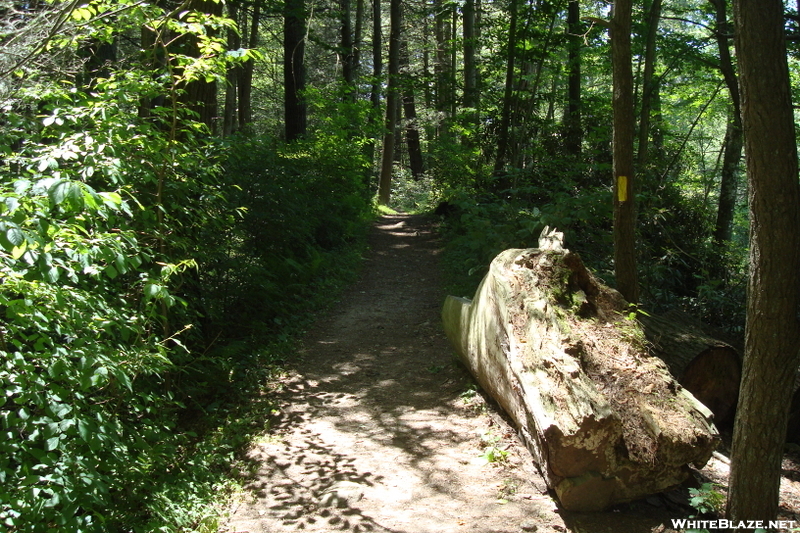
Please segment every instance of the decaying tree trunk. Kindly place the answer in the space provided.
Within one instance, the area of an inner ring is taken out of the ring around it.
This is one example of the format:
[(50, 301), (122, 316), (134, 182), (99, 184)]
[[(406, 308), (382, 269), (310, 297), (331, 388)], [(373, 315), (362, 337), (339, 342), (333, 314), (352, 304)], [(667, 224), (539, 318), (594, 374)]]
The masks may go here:
[(654, 353), (665, 361), (674, 377), (712, 412), (718, 425), (728, 425), (732, 424), (738, 399), (741, 376), (741, 356), (731, 345), (706, 335), (692, 319), (679, 311), (671, 311), (661, 316), (641, 316), (640, 320)]
[(507, 250), (496, 257), (472, 301), (448, 296), (443, 311), (444, 329), (462, 359), (484, 389), (493, 396), (514, 421), (548, 483), (566, 510), (591, 511), (665, 490), (682, 482), (688, 475), (688, 464), (704, 466), (719, 440), (710, 411), (673, 379), (663, 361), (647, 353), (645, 338), (637, 321), (626, 318), (627, 304), (618, 292), (603, 286), (587, 271), (579, 257), (561, 248), (560, 234), (543, 234), (539, 249)]

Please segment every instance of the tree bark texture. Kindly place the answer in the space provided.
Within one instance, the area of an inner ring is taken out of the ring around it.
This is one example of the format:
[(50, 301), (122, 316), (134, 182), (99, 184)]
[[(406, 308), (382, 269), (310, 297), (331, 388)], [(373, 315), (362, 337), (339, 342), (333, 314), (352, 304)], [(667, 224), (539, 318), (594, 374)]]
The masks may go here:
[(800, 331), (798, 308), (800, 301), (800, 192), (795, 135), (784, 32), (783, 3), (779, 0), (739, 0), (734, 2), (735, 42), (738, 61), (747, 175), (749, 182), (750, 244), (750, 266), (743, 374), (732, 446), (730, 485), (727, 507), (728, 518), (735, 520), (773, 520), (777, 516), (781, 467), (789, 406), (799, 361)]
[(663, 361), (648, 354), (637, 322), (626, 317), (627, 304), (619, 293), (598, 283), (577, 255), (561, 249), (559, 239), (544, 233), (538, 249), (508, 250), (495, 257), (473, 300), (448, 296), (443, 309), (444, 329), (459, 355), (481, 385), (512, 418), (544, 476), (565, 510), (592, 511), (668, 489), (682, 482), (688, 475), (687, 464), (704, 465), (719, 441), (708, 410), (673, 379)]
[(631, 58), (631, 22), (632, 4), (631, 0), (615, 0), (614, 5), (614, 14), (611, 24), (611, 44), (613, 79), (613, 129), (614, 257), (616, 284), (619, 291), (627, 301), (634, 304), (638, 303), (639, 294), (635, 240), (636, 211), (635, 207), (634, 160), (633, 146), (635, 122), (633, 92), (633, 80)]
[(293, 141), (305, 135), (307, 126), (307, 109), (302, 94), (305, 89), (305, 65), (304, 61), (306, 24), (305, 17), (305, 0), (286, 0), (284, 8), (284, 98), (285, 120), (285, 135), (287, 141)]
[(689, 317), (676, 309), (660, 316), (649, 316), (643, 315), (639, 317), (653, 353), (664, 360), (675, 378), (713, 413), (716, 424), (720, 426), (730, 426), (733, 422), (741, 377), (741, 357), (737, 350), (727, 343), (709, 336)]
[(386, 115), (379, 187), (379, 203), (386, 206), (390, 201), (393, 164), (396, 139), (395, 131), (397, 127), (400, 98), (399, 86), (400, 68), (401, 31), (402, 23), (402, 0), (391, 0), (390, 7), (390, 32), (388, 78), (386, 105)]

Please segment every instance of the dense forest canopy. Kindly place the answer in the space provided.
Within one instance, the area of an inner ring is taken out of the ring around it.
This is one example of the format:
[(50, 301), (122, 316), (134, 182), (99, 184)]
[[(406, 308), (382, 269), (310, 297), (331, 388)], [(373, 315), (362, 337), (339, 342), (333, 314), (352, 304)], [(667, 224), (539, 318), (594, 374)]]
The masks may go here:
[[(631, 3), (596, 0), (391, 0), (257, 0), (115, 1), (0, 1), (0, 376), (5, 394), (0, 397), (0, 521), (8, 531), (192, 531), (214, 522), (207, 504), (223, 481), (247, 428), (233, 398), (258, 385), (292, 335), (356, 265), (366, 224), (378, 203), (408, 211), (442, 212), (453, 289), (470, 295), (494, 255), (506, 248), (535, 246), (542, 227), (557, 227), (592, 269), (610, 283), (634, 284), (631, 300), (654, 312), (680, 307), (734, 336), (743, 333), (749, 226), (733, 5), (725, 0), (649, 0)], [(784, 2), (782, 16), (793, 102), (800, 102), (800, 3)], [(618, 116), (620, 87), (625, 87), (627, 113)], [(612, 172), (620, 153), (629, 159), (627, 170)]]

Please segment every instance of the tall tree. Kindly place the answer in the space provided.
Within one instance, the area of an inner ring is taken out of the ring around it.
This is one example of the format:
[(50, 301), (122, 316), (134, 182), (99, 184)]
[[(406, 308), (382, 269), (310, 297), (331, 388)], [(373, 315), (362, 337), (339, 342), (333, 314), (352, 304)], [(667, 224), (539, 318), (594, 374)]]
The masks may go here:
[[(478, 87), (478, 71), (476, 58), (478, 42), (476, 24), (476, 0), (465, 0), (462, 10), (463, 54), (464, 81), (463, 104), (464, 107), (477, 110), (479, 106), (480, 93)], [(478, 114), (474, 113), (473, 121), (478, 121)]]
[(743, 372), (732, 446), (730, 486), (727, 504), (728, 518), (735, 520), (775, 520), (778, 511), (781, 464), (787, 426), (788, 410), (800, 357), (800, 325), (797, 320), (800, 302), (800, 191), (795, 133), (784, 32), (783, 2), (779, 0), (735, 0), (734, 5), (735, 43), (738, 60), (747, 175), (749, 182), (750, 246), (750, 268)]
[(510, 18), (508, 40), (508, 50), (506, 58), (506, 63), (505, 84), (502, 105), (500, 128), (498, 134), (498, 150), (494, 166), (495, 173), (503, 169), (506, 162), (510, 141), (511, 114), (517, 42), (518, 0), (510, 0), (509, 8), (510, 12)]
[[(239, 127), (244, 128), (253, 121), (252, 108), (252, 82), (255, 63), (255, 59), (251, 58), (242, 64), (239, 70), (239, 78), (237, 82), (238, 94)], [(248, 48), (255, 49), (259, 43), (259, 30), (262, 0), (255, 0), (253, 3), (252, 14), (249, 27), (249, 36), (246, 45)]]
[(726, 242), (731, 239), (733, 222), (738, 190), (738, 175), (744, 141), (741, 120), (741, 108), (738, 82), (730, 50), (730, 38), (731, 28), (727, 18), (728, 0), (709, 0), (715, 9), (716, 28), (715, 32), (719, 53), (719, 67), (725, 81), (730, 96), (732, 109), (728, 117), (724, 142), (720, 189), (717, 217), (714, 233), (714, 241), (719, 244)]
[[(218, 115), (217, 92), (217, 81), (213, 79), (200, 78), (189, 82), (185, 86), (185, 91), (182, 96), (182, 101), (188, 104), (189, 108), (197, 114), (200, 120), (213, 132)], [(186, 6), (189, 11), (216, 16), (221, 16), (223, 12), (223, 3), (212, 0), (191, 0)], [(198, 45), (199, 39), (195, 36), (185, 36), (178, 43), (189, 56), (200, 58), (201, 52)], [(205, 30), (212, 35), (217, 31), (210, 26)]]
[(285, 131), (286, 141), (297, 140), (305, 134), (307, 125), (307, 110), (302, 94), (305, 89), (305, 33), (306, 23), (305, 4), (304, 0), (285, 0), (284, 9), (284, 34), (283, 53)]
[(373, 67), (371, 93), (371, 101), (373, 109), (377, 110), (380, 106), (380, 102), (381, 90), (380, 92), (383, 65), (382, 44), (382, 27), (381, 0), (373, 0), (373, 15), (372, 19), (373, 23), (372, 40), (372, 61)]
[(355, 85), (355, 60), (354, 42), (352, 28), (351, 5), (351, 0), (339, 0), (341, 13), (341, 41), (340, 45), (341, 49), (343, 77), (344, 81), (348, 88), (347, 95), (347, 100), (354, 102), (356, 98)]
[(580, 54), (582, 41), (581, 32), (580, 9), (579, 0), (570, 0), (568, 4), (567, 21), (568, 81), (567, 104), (564, 115), (565, 133), (565, 145), (567, 152), (576, 155), (580, 155), (582, 140), (581, 111), (581, 88), (582, 84), (581, 73), (581, 58)]
[(403, 38), (401, 47), (400, 68), (402, 79), (402, 104), (405, 121), (405, 139), (408, 152), (410, 168), (414, 179), (420, 179), (424, 171), (424, 164), (416, 107), (413, 78), (410, 72), (409, 55), (407, 39)]
[[(224, 102), (223, 121), (223, 128), (222, 135), (226, 137), (236, 130), (238, 114), (237, 113), (237, 106), (238, 84), (241, 66), (238, 65), (229, 67), (226, 76), (225, 98)], [(241, 46), (241, 40), (240, 33), (232, 28), (228, 29), (227, 43), (230, 50), (238, 50)], [(239, 17), (239, 1), (227, 1), (228, 14), (228, 18), (240, 24)]]
[(637, 167), (639, 172), (645, 174), (648, 162), (652, 103), (654, 92), (654, 84), (659, 82), (654, 77), (656, 58), (656, 40), (661, 13), (662, 0), (653, 0), (649, 10), (645, 49), (644, 68), (642, 83), (642, 92), (638, 148), (637, 155)]
[(629, 303), (638, 303), (639, 293), (635, 241), (635, 220), (634, 143), (635, 118), (634, 109), (631, 39), (632, 0), (615, 0), (610, 28), (613, 81), (613, 147), (614, 257), (616, 282), (617, 288)]
[(434, 67), (436, 75), (436, 109), (449, 118), (452, 114), (452, 110), (455, 103), (454, 70), (454, 65), (452, 61), (453, 35), (454, 26), (453, 21), (453, 5), (442, 0), (434, 0), (435, 17), (436, 59)]
[(365, 0), (356, 0), (356, 17), (354, 29), (353, 46), (353, 61), (354, 75), (358, 75), (361, 65), (361, 50), (363, 35), (363, 30), (365, 15)]
[(379, 202), (383, 205), (388, 205), (391, 194), (391, 186), (397, 123), (400, 97), (399, 91), (401, 35), (402, 19), (402, 5), (401, 0), (390, 0), (390, 37), (389, 50), (388, 81), (386, 101), (386, 117), (379, 186)]

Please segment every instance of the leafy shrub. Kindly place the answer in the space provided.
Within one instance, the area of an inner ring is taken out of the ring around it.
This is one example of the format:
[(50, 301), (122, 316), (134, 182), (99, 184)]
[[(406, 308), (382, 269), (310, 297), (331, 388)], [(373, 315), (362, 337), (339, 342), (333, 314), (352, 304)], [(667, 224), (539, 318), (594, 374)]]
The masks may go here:
[(393, 177), (392, 182), (392, 190), (390, 202), (390, 206), (397, 211), (405, 213), (421, 213), (433, 211), (439, 200), (441, 193), (437, 182), (427, 176), (416, 179), (412, 178), (409, 171), (403, 171)]
[[(93, 81), (91, 90), (81, 90), (33, 71), (25, 78), (26, 66), (21, 66), (19, 89), (5, 107), (0, 130), (0, 284), (0, 382), (5, 393), (0, 399), (0, 528), (10, 532), (187, 530), (198, 524), (208, 511), (204, 504), (210, 499), (213, 459), (188, 456), (197, 449), (196, 436), (176, 430), (191, 388), (180, 379), (197, 358), (184, 346), (200, 309), (181, 296), (196, 264), (193, 257), (203, 245), (192, 238), (196, 227), (213, 228), (214, 220), (230, 217), (218, 177), (219, 147), (205, 138), (204, 129), (181, 106), (155, 109), (147, 121), (138, 116), (139, 98), (176, 90), (190, 75), (222, 66), (217, 56), (208, 55), (206, 64), (194, 57), (174, 57), (185, 76), (179, 79), (155, 76), (151, 69), (132, 66)], [(99, 6), (89, 4), (71, 13), (87, 23), (80, 26), (88, 34), (60, 36), (50, 43), (55, 52), (65, 53), (84, 39), (105, 39), (128, 24), (138, 30), (148, 15), (163, 16), (157, 7), (115, 5), (114, 27), (106, 26), (106, 18), (93, 19)], [(196, 496), (185, 504), (163, 505), (164, 496), (188, 489)], [(186, 25), (173, 31), (190, 31), (198, 26)]]
[(206, 254), (201, 263), (201, 278), (208, 304), (208, 318), (229, 336), (247, 336), (258, 330), (269, 332), (301, 319), (313, 294), (326, 291), (327, 274), (342, 267), (343, 252), (363, 241), (371, 209), (366, 186), (369, 166), (362, 150), (351, 150), (355, 141), (320, 134), (313, 139), (284, 146), (269, 138), (237, 138), (231, 148), (231, 156), (226, 165), (225, 179), (232, 200), (240, 209), (227, 232), (210, 238), (210, 249), (220, 251), (215, 255)]
[(535, 174), (523, 173), (513, 177), (504, 176), (487, 181), (492, 187), (500, 190), (496, 193), (483, 191), (476, 192), (460, 189), (444, 195), (449, 203), (455, 207), (455, 214), (445, 219), (445, 235), (447, 242), (446, 260), (451, 278), (462, 280), (455, 288), (462, 294), (471, 294), (485, 273), (491, 260), (501, 251), (510, 248), (538, 247), (538, 238), (545, 225), (565, 232), (565, 245), (583, 256), (585, 261), (598, 272), (608, 272), (607, 250), (610, 239), (610, 204), (607, 200), (608, 192), (604, 189), (574, 189), (568, 180), (545, 186)]
[(0, 376), (5, 394), (0, 400), (3, 437), (0, 447), (0, 522), (12, 531), (97, 531), (122, 521), (134, 524), (144, 511), (143, 495), (130, 494), (130, 487), (152, 484), (154, 474), (164, 468), (179, 445), (168, 415), (180, 406), (170, 393), (163, 394), (163, 377), (173, 364), (161, 335), (163, 310), (180, 301), (169, 291), (169, 274), (177, 269), (167, 263), (155, 264), (156, 253), (142, 242), (133, 191), (149, 173), (127, 150), (139, 150), (145, 142), (128, 111), (115, 104), (74, 91), (53, 93), (40, 135), (30, 137), (0, 170), (0, 269), (3, 281), (0, 297), (2, 367)]

